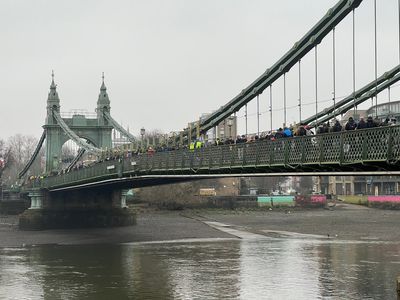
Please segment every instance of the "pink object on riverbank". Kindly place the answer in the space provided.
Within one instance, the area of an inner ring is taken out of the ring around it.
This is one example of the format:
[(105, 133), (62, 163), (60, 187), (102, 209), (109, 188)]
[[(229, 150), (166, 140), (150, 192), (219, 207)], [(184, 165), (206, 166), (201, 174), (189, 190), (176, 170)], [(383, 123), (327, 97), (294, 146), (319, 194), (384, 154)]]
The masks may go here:
[(311, 203), (326, 203), (326, 195), (311, 195)]
[(368, 196), (368, 201), (371, 202), (385, 202), (400, 203), (400, 196), (396, 196), (392, 195), (393, 196)]

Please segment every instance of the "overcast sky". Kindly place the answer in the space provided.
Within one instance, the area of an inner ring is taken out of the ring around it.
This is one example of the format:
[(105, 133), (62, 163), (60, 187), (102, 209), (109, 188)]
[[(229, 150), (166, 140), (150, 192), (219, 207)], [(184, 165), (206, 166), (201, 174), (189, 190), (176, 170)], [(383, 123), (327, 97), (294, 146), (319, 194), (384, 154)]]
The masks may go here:
[[(45, 119), (47, 97), (53, 69), (61, 102), (61, 111), (84, 109), (91, 112), (95, 109), (103, 71), (111, 103), (111, 115), (136, 135), (143, 126), (146, 130), (160, 129), (166, 132), (183, 129), (188, 122), (198, 119), (201, 114), (213, 111), (230, 100), (273, 64), (335, 4), (336, 0), (161, 0), (123, 1), (77, 0), (59, 1), (2, 0), (0, 14), (0, 56), (1, 126), (0, 139), (18, 133), (40, 136)], [(365, 0), (356, 12), (357, 88), (374, 79), (373, 50), (373, 0)], [(379, 74), (398, 64), (398, 31), (397, 0), (378, 0)], [(337, 96), (345, 96), (352, 92), (351, 57), (351, 15), (337, 29)], [(322, 107), (332, 104), (332, 63), (331, 36), (319, 46), (319, 95)], [(315, 105), (311, 104), (315, 97), (313, 52), (303, 60), (303, 117), (314, 114)], [(289, 122), (298, 120), (297, 66), (287, 75), (288, 111)], [(274, 126), (278, 127), (282, 121), (282, 82), (278, 82), (274, 91)], [(267, 92), (261, 96), (261, 129), (267, 129), (269, 121)], [(249, 104), (249, 131), (256, 129), (255, 104)], [(383, 96), (379, 100), (386, 101)]]

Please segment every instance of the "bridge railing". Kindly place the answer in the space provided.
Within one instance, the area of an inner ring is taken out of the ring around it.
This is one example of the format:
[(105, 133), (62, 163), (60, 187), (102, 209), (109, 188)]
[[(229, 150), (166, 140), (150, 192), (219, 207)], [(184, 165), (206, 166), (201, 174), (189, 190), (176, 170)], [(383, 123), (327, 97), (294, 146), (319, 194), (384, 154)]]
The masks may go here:
[(323, 134), (311, 136), (285, 138), (274, 140), (260, 140), (256, 142), (215, 146), (210, 146), (196, 150), (182, 149), (171, 151), (137, 155), (127, 158), (98, 162), (91, 166), (60, 175), (44, 178), (42, 182), (42, 187), (54, 188), (59, 186), (81, 184), (126, 176), (139, 175), (172, 174), (222, 173), (262, 170), (264, 172), (276, 172), (296, 169), (300, 170), (324, 167), (341, 168), (347, 165), (365, 165), (371, 163), (378, 165), (392, 165), (397, 163), (400, 158), (400, 126), (388, 126), (376, 128)]

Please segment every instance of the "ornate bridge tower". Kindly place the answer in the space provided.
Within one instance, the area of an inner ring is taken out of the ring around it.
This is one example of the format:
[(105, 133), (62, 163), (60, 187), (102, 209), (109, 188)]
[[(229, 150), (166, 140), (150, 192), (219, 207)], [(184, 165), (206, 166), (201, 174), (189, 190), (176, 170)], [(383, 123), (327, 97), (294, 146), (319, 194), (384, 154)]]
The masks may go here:
[[(71, 139), (86, 150), (89, 151), (92, 149), (97, 151), (101, 148), (111, 148), (112, 144), (111, 135), (113, 127), (104, 116), (104, 112), (110, 113), (110, 102), (104, 82), (104, 74), (97, 103), (97, 118), (89, 118), (83, 114), (76, 113), (67, 117), (60, 117), (60, 100), (56, 89), (57, 87), (54, 81), (54, 73), (52, 73), (52, 81), (50, 86), (50, 90), (47, 101), (47, 112), (45, 124), (43, 127), (46, 135), (46, 172), (50, 172), (54, 170), (58, 170), (61, 159), (61, 149), (65, 142)], [(88, 143), (80, 140), (80, 138), (85, 139)]]
[[(29, 229), (35, 229), (75, 227), (120, 226), (135, 224), (135, 214), (127, 210), (126, 203), (126, 189), (103, 187), (99, 189), (80, 189), (68, 192), (48, 192), (40, 186), (35, 186), (35, 182), (28, 190), (28, 194), (31, 199), (31, 207), (20, 216), (19, 223), (20, 228)], [(24, 176), (42, 147), (44, 140), (46, 140), (46, 172), (58, 171), (60, 166), (62, 147), (67, 140), (72, 140), (79, 146), (80, 150), (71, 165), (79, 159), (84, 152), (100, 155), (103, 148), (112, 148), (112, 129), (117, 129), (132, 141), (136, 139), (123, 129), (110, 115), (110, 102), (104, 82), (104, 74), (97, 103), (96, 115), (92, 117), (80, 113), (76, 113), (62, 117), (60, 113), (60, 101), (54, 80), (53, 74), (47, 101), (47, 114), (42, 136), (31, 159), (20, 174), (20, 178)]]

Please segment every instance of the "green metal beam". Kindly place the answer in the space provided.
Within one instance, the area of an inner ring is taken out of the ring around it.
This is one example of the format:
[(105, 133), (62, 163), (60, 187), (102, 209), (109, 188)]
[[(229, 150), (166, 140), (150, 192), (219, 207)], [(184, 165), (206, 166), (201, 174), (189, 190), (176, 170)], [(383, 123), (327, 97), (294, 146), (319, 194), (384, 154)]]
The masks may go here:
[[(335, 115), (343, 114), (352, 109), (353, 109), (354, 105), (358, 105), (370, 99), (394, 84), (400, 80), (400, 65), (391, 71), (397, 69), (396, 73), (387, 72), (379, 78), (379, 82), (377, 88), (374, 81), (365, 86), (370, 88), (359, 97), (354, 100), (356, 101), (346, 101), (345, 105), (343, 105), (338, 109), (336, 111)], [(335, 116), (332, 114), (326, 114), (322, 118), (318, 119), (317, 122), (310, 123), (310, 127), (316, 127), (325, 122), (333, 118)], [(350, 98), (350, 100), (353, 100), (352, 95), (347, 97), (343, 100)], [(386, 80), (380, 80), (384, 78)]]
[(51, 189), (63, 187), (83, 186), (102, 182), (117, 183), (124, 178), (136, 178), (146, 175), (154, 176), (175, 175), (183, 175), (188, 176), (206, 174), (227, 174), (247, 172), (260, 172), (276, 174), (293, 171), (313, 173), (319, 171), (343, 172), (351, 170), (370, 171), (385, 170), (398, 172), (400, 164), (400, 125), (392, 125), (368, 129), (356, 130), (272, 140), (260, 140), (255, 143), (212, 146), (194, 150), (185, 149), (163, 152), (157, 152), (152, 155), (135, 155), (118, 159), (111, 158), (97, 163), (89, 167), (56, 176), (49, 176), (38, 182), (36, 187)]
[(36, 158), (42, 146), (46, 136), (46, 132), (44, 130), (39, 141), (33, 154), (28, 162), (18, 176), (18, 179), (20, 179), (24, 176), (31, 166)]
[(56, 120), (58, 125), (60, 125), (60, 126), (66, 135), (77, 144), (80, 148), (84, 149), (89, 153), (99, 154), (103, 151), (102, 150), (94, 146), (82, 141), (76, 133), (68, 127), (68, 126), (57, 111), (53, 110), (52, 111), (53, 115)]
[(118, 130), (121, 134), (128, 138), (130, 142), (135, 143), (137, 143), (138, 142), (136, 138), (130, 133), (121, 126), (118, 122), (113, 119), (109, 113), (104, 111), (103, 114), (105, 118), (109, 121), (114, 128), (114, 129)]
[(84, 150), (86, 149), (80, 148), (76, 156), (75, 157), (66, 169), (68, 171), (70, 171), (82, 157), (86, 151)]
[[(238, 111), (247, 103), (260, 94), (286, 72), (302, 58), (312, 49), (321, 42), (324, 37), (348, 15), (351, 11), (359, 6), (362, 0), (340, 0), (335, 6), (331, 8), (325, 16), (301, 39), (280, 59), (272, 67), (268, 69), (258, 78), (238, 95), (226, 104), (202, 121), (200, 128), (200, 132), (205, 132), (218, 124), (233, 113)], [(195, 133), (194, 129), (191, 134)], [(185, 133), (187, 134), (187, 129)]]
[[(369, 83), (355, 92), (343, 99), (337, 102), (335, 106), (331, 106), (325, 109), (317, 114), (306, 119), (300, 122), (304, 124), (309, 124), (313, 127), (317, 126), (339, 114), (342, 114), (347, 111), (352, 107), (361, 103), (363, 103), (358, 100), (366, 93), (374, 92), (376, 86), (381, 86), (382, 83), (387, 82), (382, 86), (386, 87), (390, 86), (390, 81), (393, 84), (392, 78), (400, 72), (400, 64), (394, 68), (386, 72), (375, 81), (375, 79)], [(356, 101), (353, 101), (355, 95)], [(314, 122), (317, 118), (317, 123)], [(367, 99), (371, 97), (370, 95)], [(382, 88), (379, 90), (382, 91)], [(364, 97), (361, 99), (365, 99)], [(333, 113), (335, 109), (335, 113)]]

